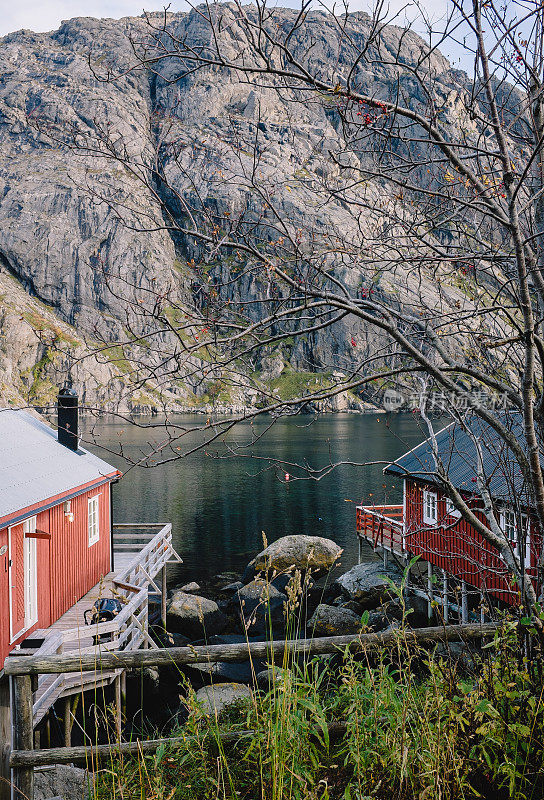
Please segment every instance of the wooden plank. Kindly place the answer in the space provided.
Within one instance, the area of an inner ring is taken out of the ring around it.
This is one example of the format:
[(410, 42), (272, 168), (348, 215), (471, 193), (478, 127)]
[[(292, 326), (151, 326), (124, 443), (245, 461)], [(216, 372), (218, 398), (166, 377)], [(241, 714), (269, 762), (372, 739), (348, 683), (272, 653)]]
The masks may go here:
[(135, 585), (122, 582), (123, 581), (114, 580), (113, 585), (131, 592), (136, 592), (136, 593), (140, 591), (142, 587), (136, 586)]
[(171, 523), (114, 523), (113, 530), (122, 529), (132, 528), (137, 529), (160, 528), (171, 528)]
[(64, 679), (63, 674), (59, 674), (56, 678), (39, 696), (35, 703), (33, 705), (33, 714), (36, 715), (47, 703), (47, 707), (50, 707), (55, 700), (51, 700), (52, 695), (59, 696), (62, 685)]
[(25, 657), (11, 656), (5, 662), (5, 674), (18, 675), (73, 673), (99, 669), (119, 668), (123, 669), (135, 667), (225, 661), (234, 662), (251, 658), (259, 660), (283, 657), (285, 653), (318, 654), (332, 653), (345, 648), (355, 651), (397, 645), (400, 635), (410, 642), (423, 643), (481, 638), (493, 634), (498, 627), (497, 622), (484, 625), (475, 624), (431, 627), (411, 630), (361, 634), (354, 636), (341, 636), (282, 641), (168, 648), (152, 651), (127, 651), (105, 652), (98, 656), (77, 655), (73, 656), (69, 654), (42, 657), (38, 655)]

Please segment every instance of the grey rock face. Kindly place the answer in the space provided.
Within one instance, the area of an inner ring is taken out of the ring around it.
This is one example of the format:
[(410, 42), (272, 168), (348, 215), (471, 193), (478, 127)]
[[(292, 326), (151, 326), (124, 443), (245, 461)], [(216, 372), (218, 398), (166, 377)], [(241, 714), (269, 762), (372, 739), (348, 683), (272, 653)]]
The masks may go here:
[(309, 635), (316, 636), (329, 636), (357, 634), (361, 629), (361, 621), (360, 617), (348, 609), (324, 604), (320, 604), (308, 622), (307, 626)]
[(222, 716), (224, 712), (236, 705), (244, 706), (250, 703), (252, 696), (252, 692), (250, 688), (244, 684), (234, 683), (220, 683), (209, 686), (205, 686), (196, 693), (196, 699), (201, 705), (203, 712), (208, 716), (214, 716), (218, 718)]
[(226, 618), (215, 602), (207, 598), (177, 590), (172, 595), (167, 606), (167, 625), (175, 632), (180, 633), (192, 639), (220, 633), (225, 628)]
[[(321, 206), (312, 193), (323, 174), (336, 168), (326, 154), (341, 147), (341, 132), (329, 107), (321, 103), (287, 102), (270, 89), (239, 82), (233, 76), (206, 69), (175, 83), (131, 71), (112, 83), (98, 82), (89, 69), (87, 57), (123, 72), (133, 61), (129, 37), (139, 40), (146, 29), (142, 18), (107, 19), (75, 18), (51, 33), (16, 32), (3, 38), (0, 50), (0, 270), (12, 283), (0, 298), (0, 324), (8, 333), (0, 342), (0, 401), (40, 400), (82, 351), (92, 350), (98, 338), (110, 342), (126, 338), (127, 305), (123, 297), (137, 304), (142, 290), (156, 288), (172, 302), (195, 307), (188, 260), (197, 253), (193, 241), (180, 237), (175, 241), (162, 227), (162, 212), (153, 193), (117, 164), (98, 155), (77, 154), (51, 141), (39, 125), (49, 120), (74, 125), (93, 137), (100, 127), (126, 143), (137, 162), (150, 163), (162, 141), (161, 114), (176, 119), (176, 136), (191, 144), (182, 151), (180, 172), (163, 154), (165, 171), (182, 198), (192, 201), (197, 191), (209, 207), (234, 213), (249, 199), (235, 182), (213, 180), (218, 171), (228, 174), (243, 154), (225, 145), (233, 137), (252, 140), (259, 129), (263, 181), (272, 182), (279, 209), (291, 222), (352, 237), (358, 235), (340, 202)], [(349, 369), (354, 359), (351, 337), (358, 339), (358, 360), (381, 345), (380, 335), (361, 324), (343, 321), (282, 352), (265, 355), (261, 366), (263, 382), (280, 381), (286, 369), (318, 371), (333, 363)], [(88, 401), (104, 406), (141, 410), (157, 405), (153, 382), (135, 397), (123, 357), (83, 360), (73, 380), (86, 387)], [(302, 51), (312, 40), (311, 63), (325, 78), (344, 74), (349, 57), (347, 44), (338, 49), (333, 19), (319, 12), (309, 12), (311, 26), (296, 34), (296, 49)], [(170, 406), (192, 403), (206, 392), (202, 373), (189, 380), (180, 367), (181, 384), (159, 382), (161, 393)], [(398, 70), (379, 65), (358, 75), (362, 89), (379, 96), (397, 88)], [(168, 14), (167, 25), (180, 38), (200, 42), (208, 35), (198, 12)], [(421, 43), (416, 35), (391, 26), (383, 35), (387, 47), (395, 48), (403, 36), (403, 59), (409, 64), (419, 59)], [(445, 59), (436, 52), (431, 65), (446, 99), (459, 85), (461, 73), (452, 71)], [(142, 234), (123, 223), (108, 203), (97, 201), (112, 194), (127, 200), (128, 223), (146, 220), (152, 230)], [(363, 43), (371, 23), (367, 14), (357, 13), (349, 17), (348, 32), (353, 41)], [(31, 307), (19, 331), (10, 336), (12, 300), (24, 296)], [(354, 290), (370, 278), (359, 270), (339, 267), (338, 276)], [(341, 395), (321, 407), (341, 409), (363, 407), (355, 397)], [(152, 366), (157, 361), (150, 350), (133, 344), (128, 354)], [(241, 408), (253, 403), (256, 391), (234, 395), (227, 406)], [(224, 36), (237, 35), (233, 10), (225, 3)], [(211, 278), (229, 279), (227, 262), (211, 266)], [(249, 300), (262, 296), (266, 289), (254, 282), (246, 287)], [(154, 341), (161, 356), (173, 344), (166, 334)], [(130, 313), (130, 326), (147, 331), (149, 323)], [(279, 8), (277, 21), (288, 24), (296, 12)], [(33, 332), (44, 329), (54, 345), (43, 346)], [(176, 66), (164, 63), (166, 79)], [(38, 323), (35, 315), (45, 318), (45, 328)], [(412, 96), (421, 93), (414, 81)]]
[(402, 577), (398, 571), (392, 568), (384, 569), (382, 564), (373, 562), (366, 564), (360, 564), (355, 566), (343, 575), (336, 579), (336, 584), (346, 598), (357, 601), (363, 608), (374, 608), (390, 597), (392, 593), (389, 579), (398, 585)]
[(249, 563), (244, 576), (246, 578), (258, 572), (268, 570), (279, 572), (295, 569), (304, 570), (310, 570), (317, 575), (325, 573), (334, 566), (343, 550), (332, 540), (321, 537), (302, 535), (291, 535), (282, 537), (271, 544), (260, 553)]

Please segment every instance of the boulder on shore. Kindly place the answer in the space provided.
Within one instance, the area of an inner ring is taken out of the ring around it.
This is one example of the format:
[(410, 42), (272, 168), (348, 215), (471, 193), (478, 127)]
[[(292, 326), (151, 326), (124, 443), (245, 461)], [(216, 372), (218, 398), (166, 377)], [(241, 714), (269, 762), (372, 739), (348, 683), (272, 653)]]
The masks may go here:
[(225, 629), (227, 619), (215, 602), (202, 596), (190, 594), (180, 590), (173, 592), (167, 606), (167, 627), (176, 633), (180, 633), (193, 639), (220, 633)]
[(361, 630), (361, 618), (351, 610), (345, 608), (323, 604), (319, 604), (313, 615), (307, 624), (308, 631), (313, 636), (336, 636), (356, 634)]
[(221, 683), (203, 687), (196, 692), (196, 699), (200, 704), (203, 711), (207, 716), (214, 716), (218, 718), (227, 710), (235, 705), (248, 705), (252, 696), (252, 691), (247, 685), (236, 683)]
[(200, 590), (200, 588), (199, 584), (194, 581), (192, 581), (181, 587), (180, 586), (180, 591), (189, 592), (195, 592)]
[(275, 665), (267, 668), (259, 672), (256, 677), (256, 681), (259, 688), (264, 691), (270, 691), (275, 686), (280, 689), (283, 685), (287, 671), (287, 670)]
[(249, 582), (258, 572), (272, 570), (282, 572), (295, 569), (310, 570), (316, 575), (323, 574), (332, 568), (342, 553), (342, 549), (333, 541), (323, 537), (303, 535), (289, 535), (281, 538), (272, 543), (254, 558), (247, 566), (242, 579), (245, 583)]
[(384, 568), (383, 564), (376, 562), (372, 562), (364, 564), (358, 564), (335, 580), (335, 584), (347, 599), (356, 601), (364, 608), (374, 608), (394, 595), (389, 581), (393, 581), (396, 585), (400, 584), (402, 577), (399, 571), (393, 567)]
[(265, 662), (247, 660), (238, 662), (217, 662), (209, 663), (205, 662), (187, 665), (184, 666), (184, 671), (191, 679), (194, 684), (206, 685), (212, 683), (236, 683), (252, 685), (254, 682), (256, 671), (261, 671), (265, 666)]

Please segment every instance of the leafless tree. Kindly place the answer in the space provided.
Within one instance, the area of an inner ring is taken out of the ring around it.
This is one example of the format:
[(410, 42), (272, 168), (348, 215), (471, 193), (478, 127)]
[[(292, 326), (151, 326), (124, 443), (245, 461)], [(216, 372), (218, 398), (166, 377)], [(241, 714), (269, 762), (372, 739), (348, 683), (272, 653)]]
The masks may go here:
[[(473, 414), (489, 427), (515, 460), (540, 527), (544, 531), (544, 482), (541, 465), (544, 424), (543, 367), (544, 96), (544, 10), (538, 0), (519, 0), (505, 7), (495, 0), (454, 1), (440, 24), (429, 24), (423, 39), (408, 28), (393, 28), (383, 2), (368, 16), (303, 4), (297, 11), (278, 10), (263, 0), (247, 7), (237, 0), (224, 5), (208, 4), (193, 8), (190, 25), (178, 24), (172, 14), (150, 15), (132, 37), (134, 62), (130, 69), (151, 75), (169, 102), (155, 107), (156, 149), (134, 153), (126, 137), (99, 124), (73, 124), (36, 112), (32, 124), (74, 152), (123, 169), (155, 200), (156, 213), (145, 213), (107, 177), (84, 187), (96, 202), (107, 204), (126, 225), (143, 233), (166, 228), (185, 251), (192, 301), (171, 287), (129, 286), (113, 265), (97, 265), (110, 289), (127, 301), (127, 337), (116, 342), (132, 363), (135, 383), (153, 380), (159, 389), (175, 379), (205, 383), (213, 400), (228, 386), (253, 390), (256, 407), (224, 421), (208, 420), (202, 426), (208, 444), (239, 421), (261, 413), (279, 414), (313, 407), (337, 394), (390, 387), (405, 395), (417, 392), (422, 377), (427, 399), (440, 395), (439, 410), (462, 424)], [(316, 108), (334, 122), (337, 137), (332, 144), (323, 139), (320, 156), (307, 163), (279, 193), (276, 173), (267, 167), (266, 104), (257, 98), (275, 96), (292, 128), (304, 109)], [(254, 125), (242, 126), (234, 113), (217, 134), (212, 124), (188, 136), (171, 88), (207, 78), (248, 86), (257, 96)], [(264, 355), (286, 343), (314, 337), (322, 330), (341, 331), (344, 343), (333, 363), (308, 364), (317, 379), (287, 399), (277, 396), (259, 377)], [(534, 610), (541, 581), (535, 589), (503, 529), (483, 468), (473, 465), (487, 524), (474, 513), (474, 502), (456, 488), (437, 453), (436, 474), (462, 515), (498, 550)], [(183, 454), (183, 429), (169, 422), (159, 456), (164, 460)], [(474, 68), (470, 76), (453, 69), (439, 53), (454, 46)], [(316, 59), (323, 10), (334, 35), (326, 45), (336, 58)], [(119, 80), (115, 66), (92, 60), (90, 66), (99, 81)], [(309, 205), (306, 217), (288, 214), (284, 199), (287, 191)], [(522, 416), (521, 437), (509, 422), (512, 413)], [(372, 331), (370, 346), (361, 346), (359, 336)], [(228, 203), (234, 186), (239, 202)], [(318, 224), (315, 207), (328, 224)]]

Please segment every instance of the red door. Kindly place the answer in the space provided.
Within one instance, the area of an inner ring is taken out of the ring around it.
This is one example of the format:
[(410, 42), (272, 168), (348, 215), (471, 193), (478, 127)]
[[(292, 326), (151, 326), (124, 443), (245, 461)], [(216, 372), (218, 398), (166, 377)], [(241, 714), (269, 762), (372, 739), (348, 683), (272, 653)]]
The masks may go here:
[(5, 527), (0, 533), (0, 670), (2, 669), (4, 659), (8, 652), (10, 639), (9, 620), (9, 560), (8, 531)]
[(9, 547), (10, 567), (9, 571), (10, 579), (10, 637), (12, 641), (15, 637), (24, 630), (25, 622), (25, 590), (24, 567), (24, 537), (23, 524), (9, 527)]

